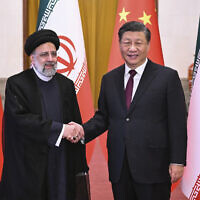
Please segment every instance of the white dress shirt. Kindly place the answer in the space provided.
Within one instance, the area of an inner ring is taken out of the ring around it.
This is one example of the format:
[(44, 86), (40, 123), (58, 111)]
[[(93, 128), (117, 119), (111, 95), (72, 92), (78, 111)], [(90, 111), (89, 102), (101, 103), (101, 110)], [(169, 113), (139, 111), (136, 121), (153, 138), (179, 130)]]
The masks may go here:
[[(133, 78), (134, 85), (133, 83), (132, 100), (134, 96), (138, 86), (143, 73), (148, 60), (147, 58), (144, 63), (140, 66), (139, 66), (134, 70), (137, 72), (135, 76)], [(129, 71), (131, 70), (125, 62), (125, 67), (124, 82), (124, 90), (126, 87), (127, 83), (130, 76)]]

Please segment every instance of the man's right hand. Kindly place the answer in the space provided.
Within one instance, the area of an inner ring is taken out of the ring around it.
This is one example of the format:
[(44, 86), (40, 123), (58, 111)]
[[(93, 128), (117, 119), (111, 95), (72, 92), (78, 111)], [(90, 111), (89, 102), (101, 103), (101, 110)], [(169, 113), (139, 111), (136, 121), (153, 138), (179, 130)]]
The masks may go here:
[(73, 143), (77, 143), (79, 140), (84, 138), (84, 132), (83, 127), (79, 124), (74, 122), (70, 122), (70, 123), (63, 125), (65, 126), (64, 129), (63, 138), (65, 138), (71, 142)]

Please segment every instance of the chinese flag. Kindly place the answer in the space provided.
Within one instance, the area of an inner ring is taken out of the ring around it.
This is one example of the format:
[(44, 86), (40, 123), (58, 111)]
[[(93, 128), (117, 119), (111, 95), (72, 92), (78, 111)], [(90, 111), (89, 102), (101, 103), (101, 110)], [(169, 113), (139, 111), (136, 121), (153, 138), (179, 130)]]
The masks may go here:
[(115, 68), (124, 63), (123, 59), (121, 58), (120, 49), (119, 51), (118, 32), (119, 28), (125, 23), (129, 21), (136, 21), (141, 22), (149, 28), (151, 32), (151, 36), (150, 49), (149, 53), (148, 58), (155, 62), (159, 64), (164, 64), (162, 51), (158, 26), (157, 13), (155, 5), (155, 0), (119, 0), (118, 5), (115, 24), (113, 37), (108, 68), (109, 71)]
[(3, 111), (2, 102), (0, 97), (0, 178), (1, 180), (1, 176), (3, 164), (3, 159), (2, 144), (2, 125)]

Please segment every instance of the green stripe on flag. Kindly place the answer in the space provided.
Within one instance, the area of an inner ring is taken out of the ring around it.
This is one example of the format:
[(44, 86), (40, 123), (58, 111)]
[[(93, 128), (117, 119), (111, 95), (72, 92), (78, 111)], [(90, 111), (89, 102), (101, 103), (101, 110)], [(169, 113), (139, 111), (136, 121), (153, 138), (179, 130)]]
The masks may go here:
[(200, 46), (200, 17), (199, 19), (199, 23), (198, 32), (197, 41), (195, 55), (195, 62), (193, 63), (196, 63), (197, 59), (197, 55), (199, 54)]
[(193, 75), (192, 81), (193, 85), (196, 77), (196, 76), (200, 63), (200, 17), (199, 19), (199, 25), (198, 30), (197, 41), (196, 45), (195, 58), (194, 62)]
[(56, 4), (59, 0), (40, 0), (40, 4), (39, 9), (37, 23), (37, 28), (35, 29), (39, 30), (43, 29), (45, 26), (48, 20), (48, 19), (52, 12)]

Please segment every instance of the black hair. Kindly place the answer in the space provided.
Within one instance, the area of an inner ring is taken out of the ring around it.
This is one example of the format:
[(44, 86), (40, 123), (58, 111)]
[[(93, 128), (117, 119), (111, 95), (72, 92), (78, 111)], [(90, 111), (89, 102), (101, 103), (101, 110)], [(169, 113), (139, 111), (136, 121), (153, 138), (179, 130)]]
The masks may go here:
[(123, 34), (128, 31), (137, 32), (144, 32), (145, 36), (146, 39), (149, 44), (151, 37), (151, 33), (150, 31), (143, 23), (135, 21), (131, 21), (129, 22), (128, 22), (122, 25), (118, 32), (119, 41), (121, 41)]

